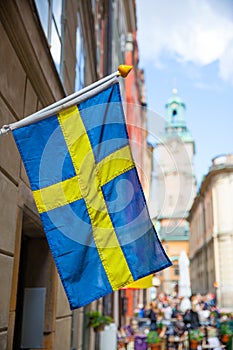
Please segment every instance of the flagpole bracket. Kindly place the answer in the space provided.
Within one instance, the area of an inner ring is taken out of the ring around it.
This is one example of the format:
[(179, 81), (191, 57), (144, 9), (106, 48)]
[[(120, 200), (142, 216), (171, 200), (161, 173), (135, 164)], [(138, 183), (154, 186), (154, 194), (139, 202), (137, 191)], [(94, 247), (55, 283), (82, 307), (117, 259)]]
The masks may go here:
[(4, 127), (3, 125), (1, 129), (0, 127), (0, 136), (6, 134), (11, 131), (11, 129), (9, 125), (4, 125)]
[(132, 70), (133, 66), (127, 65), (120, 65), (118, 66), (118, 70), (119, 74), (118, 75), (124, 78), (126, 78), (131, 70)]
[(16, 129), (47, 118), (49, 116), (53, 115), (57, 113), (64, 108), (67, 108), (71, 106), (81, 102), (95, 94), (101, 91), (116, 82), (119, 76), (126, 78), (129, 73), (133, 67), (128, 65), (119, 65), (118, 69), (119, 70), (111, 74), (76, 92), (46, 107), (41, 110), (34, 113), (26, 117), (8, 125), (5, 125), (0, 128), (0, 137), (5, 134), (7, 134), (11, 131)]

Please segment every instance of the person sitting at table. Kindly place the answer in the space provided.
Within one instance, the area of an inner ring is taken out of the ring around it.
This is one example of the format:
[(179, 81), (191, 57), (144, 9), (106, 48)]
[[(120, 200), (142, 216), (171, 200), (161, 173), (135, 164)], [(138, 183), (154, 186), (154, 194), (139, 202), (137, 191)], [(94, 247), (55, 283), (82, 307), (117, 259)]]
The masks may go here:
[(191, 328), (192, 329), (196, 329), (200, 327), (200, 322), (199, 318), (198, 313), (196, 310), (196, 306), (193, 302), (192, 304), (192, 308), (191, 309), (186, 311), (183, 318), (185, 324)]
[(176, 315), (176, 320), (174, 324), (174, 335), (179, 336), (179, 337), (183, 335), (185, 331), (185, 323), (184, 323), (182, 314), (178, 312)]
[(130, 321), (128, 325), (127, 326), (126, 325), (124, 329), (127, 337), (133, 336), (135, 334), (135, 330), (133, 326), (133, 318), (130, 318)]

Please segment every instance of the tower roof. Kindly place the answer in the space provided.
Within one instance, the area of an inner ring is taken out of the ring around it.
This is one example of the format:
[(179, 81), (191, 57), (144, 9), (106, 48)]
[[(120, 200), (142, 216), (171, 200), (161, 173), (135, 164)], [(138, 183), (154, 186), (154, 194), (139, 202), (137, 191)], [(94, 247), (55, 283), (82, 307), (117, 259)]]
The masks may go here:
[(192, 142), (193, 140), (189, 131), (186, 125), (184, 114), (186, 107), (185, 103), (183, 101), (178, 95), (178, 91), (174, 88), (172, 91), (172, 95), (168, 100), (165, 106), (167, 110), (166, 121), (165, 134), (166, 138), (177, 136), (181, 138), (184, 141), (188, 142)]
[(181, 98), (176, 94), (178, 94), (178, 90), (175, 88), (173, 88), (172, 91), (172, 95), (168, 100), (166, 106), (167, 108), (170, 105), (174, 104), (172, 103), (177, 103), (178, 105), (182, 105), (185, 109), (185, 105)]

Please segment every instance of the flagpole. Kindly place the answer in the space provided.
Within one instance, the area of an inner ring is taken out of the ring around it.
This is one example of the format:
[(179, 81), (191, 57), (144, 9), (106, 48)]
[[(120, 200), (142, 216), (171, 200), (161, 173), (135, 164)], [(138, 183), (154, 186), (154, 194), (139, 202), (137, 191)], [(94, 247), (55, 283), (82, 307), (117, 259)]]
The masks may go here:
[(117, 82), (117, 76), (116, 76), (96, 87), (85, 92), (80, 94), (80, 92), (71, 98), (65, 98), (41, 110), (18, 121), (3, 127), (0, 132), (4, 129), (4, 133), (23, 127), (42, 120), (47, 118), (58, 113), (62, 110), (68, 108), (85, 100), (91, 97), (101, 91)]
[(57, 113), (62, 109), (67, 108), (80, 102), (88, 98), (104, 89), (109, 86), (115, 83), (118, 76), (120, 76), (124, 78), (128, 75), (132, 68), (132, 66), (120, 65), (117, 71), (101, 79), (78, 91), (44, 108), (39, 111), (32, 114), (27, 117), (20, 120), (14, 123), (8, 125), (4, 125), (0, 130), (0, 136), (6, 134), (12, 130), (16, 129), (20, 127), (25, 126), (37, 121), (47, 118), (47, 117)]

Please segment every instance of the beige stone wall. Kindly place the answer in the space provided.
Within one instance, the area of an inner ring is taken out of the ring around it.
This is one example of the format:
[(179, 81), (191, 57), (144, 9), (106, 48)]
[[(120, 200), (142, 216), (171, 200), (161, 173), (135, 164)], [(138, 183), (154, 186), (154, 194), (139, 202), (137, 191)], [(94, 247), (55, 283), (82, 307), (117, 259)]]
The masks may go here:
[(81, 308), (73, 311), (74, 315), (72, 329), (73, 327), (72, 346), (78, 350), (80, 350), (82, 349), (83, 339), (83, 327), (85, 327), (85, 325), (83, 323), (84, 312), (84, 308)]
[(214, 245), (213, 238), (211, 238), (207, 243), (207, 256), (206, 260), (207, 272), (206, 276), (207, 280), (207, 287), (209, 291), (214, 292), (214, 282), (216, 281), (215, 274), (215, 262)]
[(219, 284), (218, 293), (218, 297), (219, 301), (223, 307), (228, 307), (232, 306), (233, 284), (232, 279), (228, 277), (233, 275), (233, 259), (232, 255), (233, 247), (233, 219), (232, 215), (233, 209), (233, 173), (224, 172), (216, 175), (212, 181), (213, 211), (214, 224), (213, 229), (213, 234), (216, 236), (215, 241), (215, 251), (216, 261), (215, 265), (216, 267), (215, 276), (216, 280)]
[[(0, 220), (0, 272), (1, 297), (0, 306), (0, 349), (7, 349), (7, 338), (12, 332), (11, 325), (14, 325), (15, 302), (12, 301), (13, 294), (12, 289), (14, 273), (13, 275), (17, 243), (16, 238), (19, 194), (20, 172), (20, 158), (11, 134), (0, 139), (0, 209), (1, 213)], [(26, 75), (1, 22), (0, 27), (1, 42), (0, 49), (1, 64), (0, 71), (1, 78), (0, 83), (1, 96), (0, 103), (0, 116), (1, 124), (7, 124), (16, 121), (18, 115), (22, 116), (24, 112), (24, 100), (26, 84)]]
[(215, 275), (213, 245), (212, 232), (213, 234), (213, 222), (212, 199), (212, 189), (210, 185), (206, 189), (204, 196), (201, 192), (196, 199), (195, 205), (191, 212), (192, 214), (190, 225), (190, 247), (191, 269), (191, 279), (192, 287), (194, 292), (198, 292), (205, 293), (209, 291), (213, 291), (213, 284), (215, 279)]
[(214, 227), (214, 233), (223, 234), (227, 233), (232, 234), (233, 232), (233, 218), (232, 214), (233, 202), (233, 173), (222, 173), (215, 176), (212, 181), (213, 193)]
[(214, 261), (213, 248), (209, 242), (209, 245), (199, 250), (191, 260), (191, 281), (192, 291), (195, 293), (200, 293), (205, 294), (210, 291), (211, 293), (213, 290), (213, 285), (214, 279), (213, 281), (214, 269)]
[(205, 236), (207, 243), (212, 237), (214, 220), (213, 222), (213, 206), (212, 191), (211, 186), (208, 186), (208, 187), (205, 194), (204, 201), (204, 208), (205, 220)]
[(218, 240), (219, 262), (219, 278), (218, 297), (222, 307), (232, 308), (233, 300), (233, 257), (232, 250), (233, 252), (233, 235), (222, 235), (224, 234), (218, 236)]
[[(13, 270), (13, 258), (4, 254), (0, 254), (0, 263), (1, 273), (0, 277), (1, 289), (1, 295), (2, 295), (0, 303), (0, 327), (1, 331), (0, 334), (1, 338), (0, 339), (4, 339), (4, 343), (6, 341), (6, 337), (8, 328), (9, 317), (10, 301), (10, 294), (12, 278)], [(3, 350), (7, 347), (2, 347)]]
[(68, 318), (62, 317), (61, 319), (57, 319), (56, 322), (56, 333), (60, 335), (56, 337), (54, 350), (55, 349), (57, 350), (70, 349), (70, 341), (71, 323), (71, 319), (69, 316)]
[(208, 174), (201, 187), (200, 194), (195, 200), (194, 204), (191, 210), (190, 223), (191, 236), (190, 241), (191, 265), (191, 280), (194, 291), (199, 291), (203, 293), (209, 292), (214, 292), (214, 282), (217, 282), (219, 286), (217, 290), (217, 298), (219, 306), (228, 308), (232, 306), (233, 284), (231, 276), (233, 276), (233, 220), (232, 216), (233, 210), (233, 171), (225, 165), (220, 168), (211, 168), (211, 172)]
[(200, 200), (194, 213), (193, 214), (193, 219), (190, 223), (190, 257), (193, 257), (197, 251), (201, 248), (204, 242), (204, 237), (205, 227), (203, 211), (203, 204), (202, 200)]
[(180, 217), (187, 213), (191, 206), (194, 198), (196, 189), (193, 166), (192, 162), (193, 162), (193, 143), (183, 143), (179, 138), (174, 140), (170, 140), (164, 144), (158, 144), (158, 163), (156, 171), (158, 180), (157, 184), (159, 189), (158, 192), (159, 214), (163, 217), (169, 217), (173, 216)]
[[(44, 330), (45, 334), (44, 341), (45, 349), (59, 348), (55, 347), (55, 343), (61, 344), (60, 349), (70, 349), (71, 319), (71, 314), (64, 291), (60, 292), (62, 288), (59, 283), (58, 294), (56, 289), (57, 283), (57, 274), (39, 219), (28, 183), (26, 174), (12, 136), (10, 134), (0, 138), (0, 194), (1, 198), (0, 205), (1, 214), (0, 219), (1, 228), (0, 235), (0, 288), (1, 292), (0, 311), (0, 348), (4, 350), (13, 348), (13, 344), (18, 288), (19, 275), (21, 238), (27, 236), (28, 242), (27, 268), (22, 279), (23, 287), (46, 287), (46, 309)], [(0, 54), (1, 59), (0, 72), (0, 114), (1, 126), (15, 121), (34, 112), (38, 109), (64, 96), (64, 92), (59, 78), (51, 58), (43, 32), (38, 30), (39, 24), (36, 19), (32, 3), (25, 1), (0, 2), (0, 33), (1, 37)], [(74, 84), (74, 67), (75, 57), (72, 65), (70, 60), (66, 71), (65, 81), (67, 90), (72, 91)], [(72, 39), (71, 24), (69, 24), (69, 38)], [(65, 329), (65, 337), (59, 328), (61, 324), (61, 329)], [(67, 54), (71, 58), (71, 51)], [(55, 322), (56, 317), (60, 320)], [(70, 45), (70, 50), (74, 49)], [(57, 307), (57, 315), (55, 311)]]
[(190, 264), (191, 264), (190, 268), (191, 274), (190, 272), (191, 282), (191, 288), (193, 293), (201, 293), (205, 294), (208, 290), (206, 288), (206, 280), (207, 276), (206, 269), (206, 263), (205, 254), (204, 250), (199, 250), (195, 255), (195, 257), (190, 259)]

